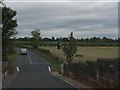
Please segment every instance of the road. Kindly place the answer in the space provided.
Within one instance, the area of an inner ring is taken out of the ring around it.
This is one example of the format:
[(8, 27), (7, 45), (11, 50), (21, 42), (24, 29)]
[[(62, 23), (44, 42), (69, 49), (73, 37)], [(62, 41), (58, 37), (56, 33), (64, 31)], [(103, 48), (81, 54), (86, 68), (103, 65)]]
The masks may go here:
[[(17, 73), (13, 80), (11, 82), (8, 88), (75, 88), (74, 86), (68, 83), (63, 80), (60, 79), (52, 74), (49, 67), (50, 66), (48, 62), (44, 59), (33, 52), (29, 51), (28, 50), (28, 55), (21, 55), (19, 54), (16, 59), (15, 64), (15, 68), (16, 66)], [(17, 50), (20, 54), (20, 49), (18, 49)]]

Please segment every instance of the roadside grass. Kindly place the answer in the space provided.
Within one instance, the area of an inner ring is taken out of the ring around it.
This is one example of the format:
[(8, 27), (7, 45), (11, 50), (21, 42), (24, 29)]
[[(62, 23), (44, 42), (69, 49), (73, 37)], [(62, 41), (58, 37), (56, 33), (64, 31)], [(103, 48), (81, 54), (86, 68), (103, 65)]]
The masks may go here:
[(10, 63), (14, 62), (17, 55), (17, 53), (13, 53), (15, 54), (8, 55), (7, 59), (8, 58), (7, 62), (8, 60), (8, 63)]
[(10, 53), (7, 57), (7, 64), (6, 68), (9, 74), (13, 74), (14, 72), (13, 64), (16, 58), (17, 54), (15, 53), (11, 54)]

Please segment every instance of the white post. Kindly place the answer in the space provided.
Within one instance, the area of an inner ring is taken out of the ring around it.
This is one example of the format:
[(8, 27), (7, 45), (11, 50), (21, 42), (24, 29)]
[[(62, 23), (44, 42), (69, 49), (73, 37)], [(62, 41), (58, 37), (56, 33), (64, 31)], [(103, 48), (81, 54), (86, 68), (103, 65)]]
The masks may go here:
[(111, 78), (110, 81), (111, 88), (113, 88), (113, 80)]
[(64, 64), (60, 64), (62, 76), (64, 73)]
[(97, 70), (97, 80), (99, 83), (99, 70)]

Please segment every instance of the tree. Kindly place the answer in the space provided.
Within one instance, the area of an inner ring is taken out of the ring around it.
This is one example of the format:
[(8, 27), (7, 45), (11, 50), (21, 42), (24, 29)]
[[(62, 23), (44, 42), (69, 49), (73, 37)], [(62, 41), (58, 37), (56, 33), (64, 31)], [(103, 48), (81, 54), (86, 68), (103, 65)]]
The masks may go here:
[(68, 63), (70, 64), (72, 62), (77, 51), (77, 47), (75, 38), (73, 36), (73, 32), (71, 32), (69, 38), (69, 43), (68, 41), (67, 45), (64, 46), (63, 49), (64, 54), (67, 59)]
[(63, 42), (68, 42), (68, 38), (64, 37), (62, 39)]
[(17, 31), (15, 29), (17, 26), (17, 19), (14, 18), (16, 15), (17, 14), (15, 10), (13, 10), (9, 7), (4, 6), (3, 8), (2, 6), (2, 49), (3, 59), (1, 60), (6, 60), (6, 57), (7, 53), (12, 51), (14, 51), (10, 49), (14, 49), (13, 48), (12, 44), (13, 46), (13, 42), (10, 41), (11, 36), (15, 35), (16, 33), (17, 35)]
[(52, 41), (55, 41), (55, 37), (52, 37)]
[(40, 38), (41, 40), (40, 36), (41, 34), (39, 29), (35, 29), (35, 30), (31, 32), (32, 37), (33, 35), (32, 39), (33, 37), (32, 44), (33, 48), (38, 49), (40, 42)]

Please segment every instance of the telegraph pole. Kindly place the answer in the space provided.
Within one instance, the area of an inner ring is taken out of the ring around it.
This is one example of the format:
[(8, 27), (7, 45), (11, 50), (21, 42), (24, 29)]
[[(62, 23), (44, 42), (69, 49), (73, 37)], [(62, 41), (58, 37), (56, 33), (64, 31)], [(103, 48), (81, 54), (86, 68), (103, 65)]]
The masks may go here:
[[(60, 50), (62, 45), (61, 44), (61, 37), (57, 44), (58, 54), (58, 58), (59, 62), (62, 62), (61, 59), (61, 55)], [(60, 65), (60, 69), (62, 76), (64, 72), (64, 64), (62, 63)]]
[(61, 36), (57, 44), (58, 54), (58, 59), (60, 62), (60, 57), (61, 53), (60, 55), (61, 43)]
[(58, 55), (58, 59), (60, 62), (60, 53), (61, 43), (59, 42), (57, 43)]

